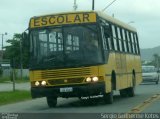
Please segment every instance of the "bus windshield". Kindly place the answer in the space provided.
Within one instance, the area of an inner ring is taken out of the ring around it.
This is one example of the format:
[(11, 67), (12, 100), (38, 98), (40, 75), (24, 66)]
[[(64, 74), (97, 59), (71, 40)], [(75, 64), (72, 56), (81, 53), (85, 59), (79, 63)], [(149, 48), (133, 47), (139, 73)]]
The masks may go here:
[(99, 42), (97, 26), (95, 25), (75, 25), (70, 26), (59, 27), (40, 29), (33, 30), (30, 32), (30, 36), (31, 42), (30, 40), (31, 56), (31, 67), (34, 68), (38, 68), (38, 67), (42, 68), (47, 68), (51, 67), (51, 68), (55, 67), (59, 68), (66, 67), (77, 67), (81, 66), (94, 65), (102, 63), (102, 53), (101, 46)]

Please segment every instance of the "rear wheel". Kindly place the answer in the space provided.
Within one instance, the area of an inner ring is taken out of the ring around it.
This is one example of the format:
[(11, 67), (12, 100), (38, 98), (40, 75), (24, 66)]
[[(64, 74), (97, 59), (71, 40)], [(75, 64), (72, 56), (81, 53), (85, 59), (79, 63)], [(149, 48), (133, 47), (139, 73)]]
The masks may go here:
[(50, 108), (55, 107), (57, 104), (57, 97), (49, 96), (45, 98), (47, 98), (47, 103)]
[(134, 97), (135, 95), (135, 88), (133, 87), (129, 87), (131, 88), (127, 88), (127, 93), (129, 97)]
[(127, 97), (127, 92), (128, 94), (127, 89), (123, 89), (118, 92), (120, 92), (120, 96), (123, 97)]
[(130, 87), (126, 89), (127, 91), (128, 96), (130, 97), (134, 97), (135, 95), (135, 84), (136, 84), (135, 80), (136, 82), (135, 78), (135, 74), (133, 74), (132, 79), (132, 87)]

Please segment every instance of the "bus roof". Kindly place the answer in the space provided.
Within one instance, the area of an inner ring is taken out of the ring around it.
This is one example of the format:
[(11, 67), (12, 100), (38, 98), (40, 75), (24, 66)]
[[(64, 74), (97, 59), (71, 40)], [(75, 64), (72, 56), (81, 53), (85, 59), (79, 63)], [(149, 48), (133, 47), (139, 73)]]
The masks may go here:
[(133, 27), (115, 18), (108, 15), (103, 12), (99, 11), (97, 11), (95, 12), (99, 15), (98, 16), (114, 24), (116, 24), (122, 27), (132, 31), (136, 32), (136, 29)]
[(39, 17), (43, 17), (52, 15), (56, 15), (69, 14), (84, 13), (95, 13), (100, 17), (114, 24), (118, 24), (117, 25), (132, 31), (136, 32), (136, 29), (133, 27), (115, 18), (108, 15), (101, 11), (74, 11), (70, 12), (64, 12), (58, 13), (48, 14), (37, 16), (32, 17), (31, 19), (33, 19)]

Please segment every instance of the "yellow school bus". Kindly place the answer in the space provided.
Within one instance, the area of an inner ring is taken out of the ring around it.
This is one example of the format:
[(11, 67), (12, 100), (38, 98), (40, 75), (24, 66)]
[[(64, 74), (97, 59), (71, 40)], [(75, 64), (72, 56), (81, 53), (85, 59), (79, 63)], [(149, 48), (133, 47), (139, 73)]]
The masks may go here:
[(136, 29), (114, 18), (107, 15), (102, 12), (94, 11), (77, 11), (75, 12), (71, 12), (37, 16), (31, 18), (29, 25), (30, 58), (30, 71), (31, 93), (33, 98), (46, 97), (49, 107), (55, 107), (57, 103), (57, 98), (60, 97), (66, 98), (73, 97), (91, 97), (98, 95), (102, 95), (102, 97), (106, 103), (113, 103), (113, 90), (119, 90), (122, 97), (128, 96), (133, 97), (134, 95), (134, 89), (136, 85), (140, 84), (142, 80), (141, 69), (141, 64), (139, 44), (137, 33)]

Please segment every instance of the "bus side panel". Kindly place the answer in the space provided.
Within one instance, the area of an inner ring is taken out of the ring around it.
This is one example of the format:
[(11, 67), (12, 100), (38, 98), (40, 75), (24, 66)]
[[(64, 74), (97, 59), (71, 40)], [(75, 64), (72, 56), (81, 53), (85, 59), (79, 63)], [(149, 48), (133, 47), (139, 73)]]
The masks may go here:
[(105, 79), (105, 83), (106, 93), (111, 92), (111, 85), (112, 71), (115, 71), (116, 64), (115, 63), (115, 53), (111, 53), (110, 52), (109, 57), (107, 64), (106, 64), (102, 67), (100, 67), (100, 73), (102, 76), (103, 74), (105, 78), (103, 79)]
[(141, 69), (141, 63), (140, 56), (130, 54), (126, 54), (110, 53), (109, 56), (108, 63), (102, 66), (99, 66), (99, 74), (100, 76), (104, 76), (106, 89), (106, 92), (110, 92), (111, 90), (111, 79), (112, 71), (115, 71), (116, 75), (116, 90), (124, 89), (133, 86), (132, 82), (133, 70), (134, 70), (136, 75), (135, 80), (136, 78), (136, 85), (140, 84), (142, 80)]
[(126, 58), (126, 54), (121, 54), (121, 67), (122, 65), (121, 69), (122, 67), (122, 71), (121, 74), (122, 72), (121, 83), (121, 89), (128, 87), (128, 80), (127, 71)]
[(136, 75), (135, 80), (136, 85), (140, 84), (142, 80), (141, 71), (141, 63), (140, 56), (132, 55), (127, 55), (126, 59), (127, 63), (127, 67), (128, 81), (128, 87), (132, 87), (133, 86), (132, 82), (133, 76), (132, 78), (133, 74), (133, 69), (135, 72), (135, 77)]
[(136, 70), (137, 68), (136, 73), (136, 85), (140, 84), (142, 81), (142, 74), (141, 61), (140, 56), (136, 56), (135, 58), (136, 64)]
[(115, 67), (116, 77), (116, 89), (120, 89), (121, 87), (122, 73), (121, 60), (121, 54), (119, 53), (115, 53), (115, 57), (116, 63), (115, 61), (116, 69)]

